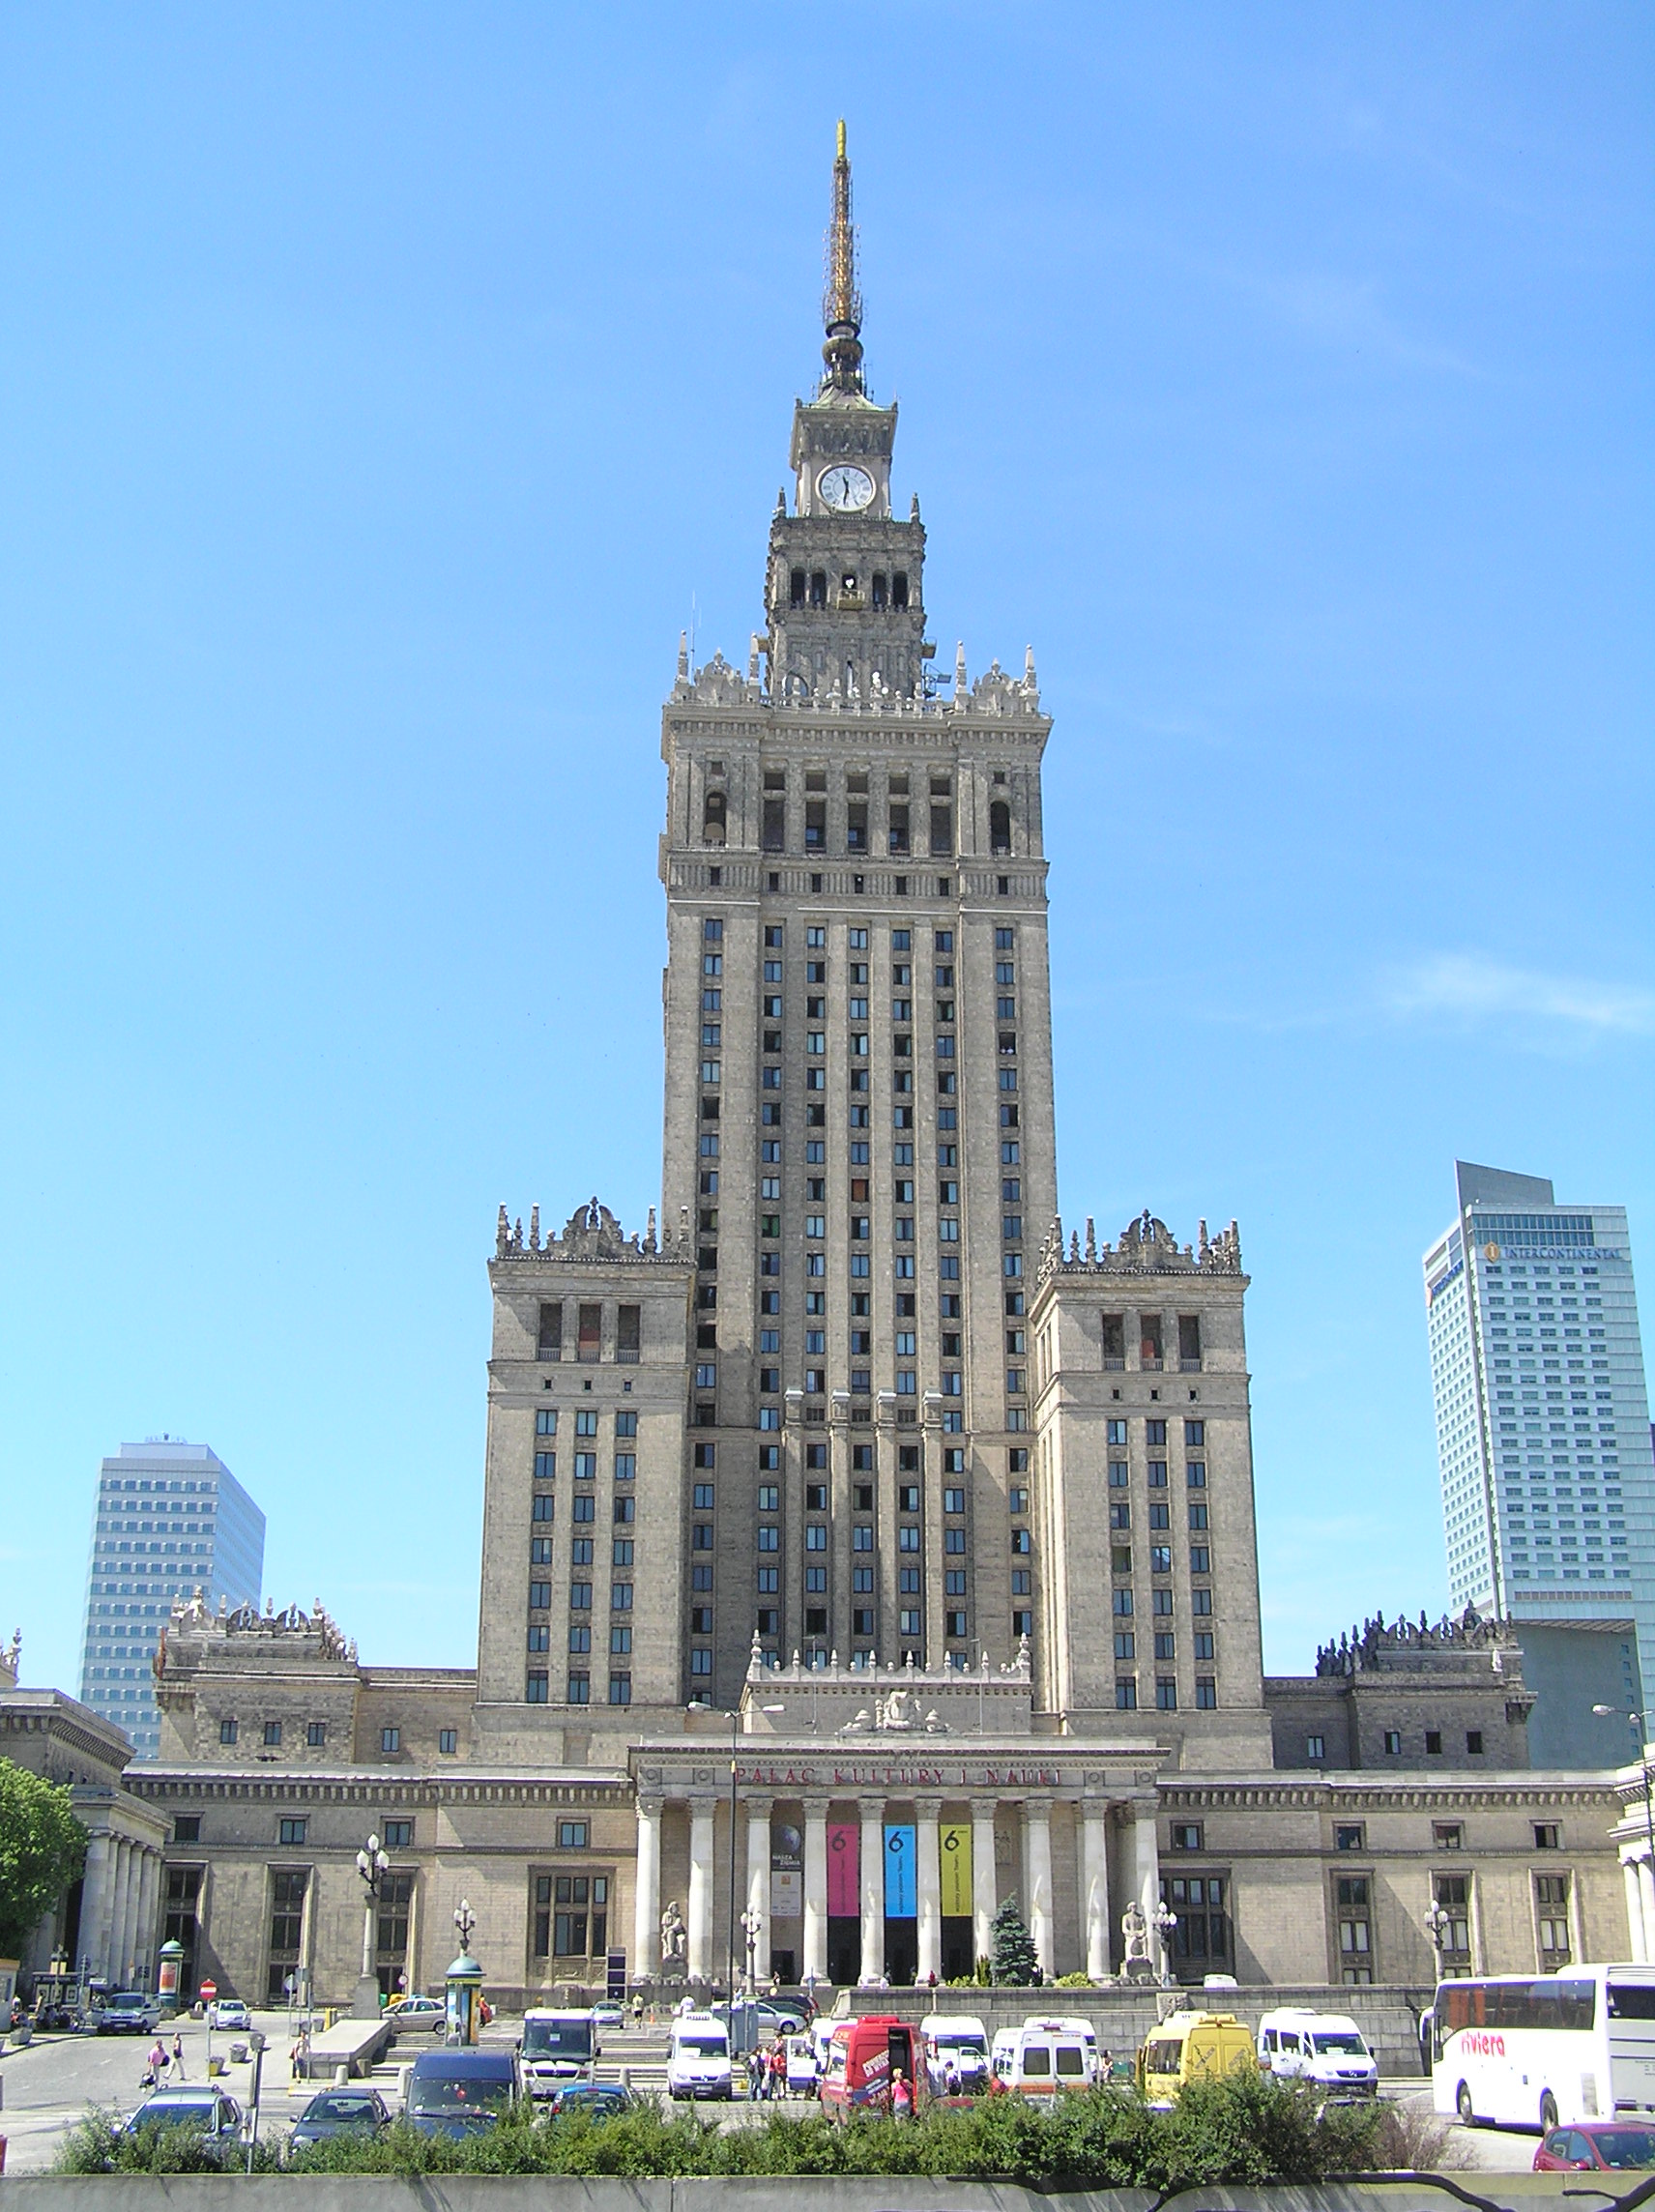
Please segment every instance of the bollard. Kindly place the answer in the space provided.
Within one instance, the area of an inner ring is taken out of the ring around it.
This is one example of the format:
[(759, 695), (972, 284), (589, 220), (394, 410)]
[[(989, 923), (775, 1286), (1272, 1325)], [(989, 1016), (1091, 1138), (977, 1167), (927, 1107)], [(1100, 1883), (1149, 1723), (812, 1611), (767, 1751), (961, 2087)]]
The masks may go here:
[(5, 2169), (7, 2143), (7, 2139), (4, 2135), (0, 2135), (0, 2175), (3, 2175)]
[(341, 2063), (335, 2067), (334, 2077), (334, 2087), (343, 2087), (349, 2082), (349, 2064)]

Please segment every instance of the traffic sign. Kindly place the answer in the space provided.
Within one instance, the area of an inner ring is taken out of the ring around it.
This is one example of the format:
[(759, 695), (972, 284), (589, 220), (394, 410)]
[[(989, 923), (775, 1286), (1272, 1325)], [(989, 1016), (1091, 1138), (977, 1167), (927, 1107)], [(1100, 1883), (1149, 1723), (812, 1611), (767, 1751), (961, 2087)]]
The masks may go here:
[(218, 1993), (217, 1985), (215, 1981), (208, 1979), (202, 1981), (198, 1986), (198, 1995), (204, 2001), (209, 2003), (216, 1999)]

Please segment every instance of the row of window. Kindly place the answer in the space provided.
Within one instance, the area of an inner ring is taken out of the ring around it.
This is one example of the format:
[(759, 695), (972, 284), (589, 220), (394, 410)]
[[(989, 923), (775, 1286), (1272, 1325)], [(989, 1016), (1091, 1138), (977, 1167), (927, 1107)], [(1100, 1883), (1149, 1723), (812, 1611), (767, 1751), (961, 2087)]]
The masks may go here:
[[(1403, 1731), (1388, 1727), (1381, 1732), (1382, 1750), (1386, 1757), (1401, 1757), (1404, 1749)], [(1306, 1735), (1306, 1758), (1314, 1762), (1322, 1762), (1326, 1757), (1326, 1738), (1322, 1732), (1312, 1732)], [(1485, 1755), (1485, 1732), (1479, 1728), (1465, 1731), (1465, 1749), (1467, 1756), (1479, 1757)], [(1438, 1729), (1428, 1729), (1423, 1732), (1423, 1747), (1426, 1757), (1443, 1756), (1443, 1732)]]
[[(267, 1719), (262, 1724), (261, 1743), (268, 1749), (279, 1748), (283, 1745), (285, 1725), (280, 1719)], [(324, 1748), (329, 1740), (329, 1723), (313, 1719), (305, 1725), (305, 1748)], [(401, 1732), (399, 1726), (388, 1725), (381, 1728), (379, 1748), (382, 1754), (395, 1755), (401, 1752)], [(219, 1722), (220, 1746), (229, 1747), (239, 1743), (241, 1721), (235, 1716), (225, 1716)], [(458, 1730), (446, 1727), (438, 1732), (438, 1748), (440, 1755), (450, 1756), (458, 1752)]]
[[(620, 1363), (636, 1364), (641, 1356), (641, 1305), (622, 1302), (609, 1310), (602, 1301), (577, 1302), (573, 1355), (579, 1363), (597, 1363), (606, 1353)], [(561, 1361), (565, 1355), (565, 1301), (539, 1300), (537, 1357), (540, 1361)], [(613, 1311), (613, 1323), (606, 1318)]]
[[(570, 1670), (566, 1680), (566, 1701), (572, 1705), (586, 1705), (592, 1703), (591, 1674), (584, 1670)], [(632, 1701), (632, 1678), (629, 1671), (609, 1673), (607, 1703), (612, 1706), (628, 1706)], [(525, 1702), (529, 1703), (547, 1703), (550, 1698), (549, 1674), (546, 1670), (530, 1668), (526, 1674)]]
[[(1177, 1677), (1155, 1675), (1154, 1680), (1154, 1707), (1162, 1711), (1176, 1711), (1179, 1709)], [(1132, 1711), (1139, 1709), (1139, 1683), (1137, 1675), (1117, 1675), (1116, 1686), (1116, 1710)], [(1197, 1709), (1215, 1709), (1217, 1705), (1216, 1677), (1199, 1674), (1195, 1679), (1195, 1705)]]

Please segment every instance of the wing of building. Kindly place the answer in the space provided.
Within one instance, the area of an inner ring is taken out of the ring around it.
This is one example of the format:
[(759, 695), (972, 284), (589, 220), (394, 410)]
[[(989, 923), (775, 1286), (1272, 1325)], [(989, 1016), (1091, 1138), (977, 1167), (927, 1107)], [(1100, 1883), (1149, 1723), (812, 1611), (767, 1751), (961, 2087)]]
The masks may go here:
[(1041, 762), (1051, 732), (1030, 653), (973, 673), (963, 645), (936, 682), (920, 509), (892, 495), (897, 409), (873, 397), (865, 376), (844, 143), (834, 169), (823, 378), (794, 412), (789, 465), (762, 566), (763, 625), (744, 666), (681, 655), (665, 712), (664, 1155), (660, 1220), (627, 1232), (595, 1198), (553, 1234), (502, 1208), (496, 1230), (478, 1672), (379, 1671), (323, 1616), (176, 1608), (160, 1666), (160, 1753), (131, 1783), (170, 1821), (169, 1883), (189, 1901), (187, 1973), (262, 1999), (303, 1969), (321, 1997), (347, 1996), (359, 1970), (364, 1904), (354, 1856), (372, 1831), (390, 1861), (368, 1932), (381, 1984), (438, 1977), (463, 1892), (491, 1986), (509, 2001), (601, 1979), (614, 1953), (629, 1980), (720, 1982), (747, 1951), (759, 1975), (896, 1982), (969, 1971), (1001, 1904), (1016, 1897), (1046, 1973), (1429, 1985), (1437, 1967), (1426, 1914), (1442, 1906), (1442, 1963), (1519, 1969), (1628, 1949), (1618, 1784), (1604, 1775), (1527, 1772), (1521, 1657), (1502, 1632), (1367, 1626), (1302, 1683), (1263, 1678), (1241, 1239), (1144, 1212), (1113, 1237), (1059, 1221)]

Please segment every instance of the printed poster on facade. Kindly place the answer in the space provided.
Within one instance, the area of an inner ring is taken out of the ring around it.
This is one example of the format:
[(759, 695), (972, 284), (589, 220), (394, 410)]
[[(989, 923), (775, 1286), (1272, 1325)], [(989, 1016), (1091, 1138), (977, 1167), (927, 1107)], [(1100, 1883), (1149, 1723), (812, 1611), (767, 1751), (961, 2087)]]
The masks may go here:
[(830, 1917), (859, 1917), (859, 1829), (856, 1823), (829, 1822), (827, 1829), (828, 1858), (828, 1910)]
[(771, 1918), (781, 1922), (802, 1917), (802, 1840), (799, 1830), (789, 1822), (772, 1822), (771, 1833), (770, 1908)]
[(973, 1910), (973, 1839), (971, 1825), (948, 1823), (940, 1827), (941, 1895), (941, 1912), (944, 1917), (970, 1917)]

